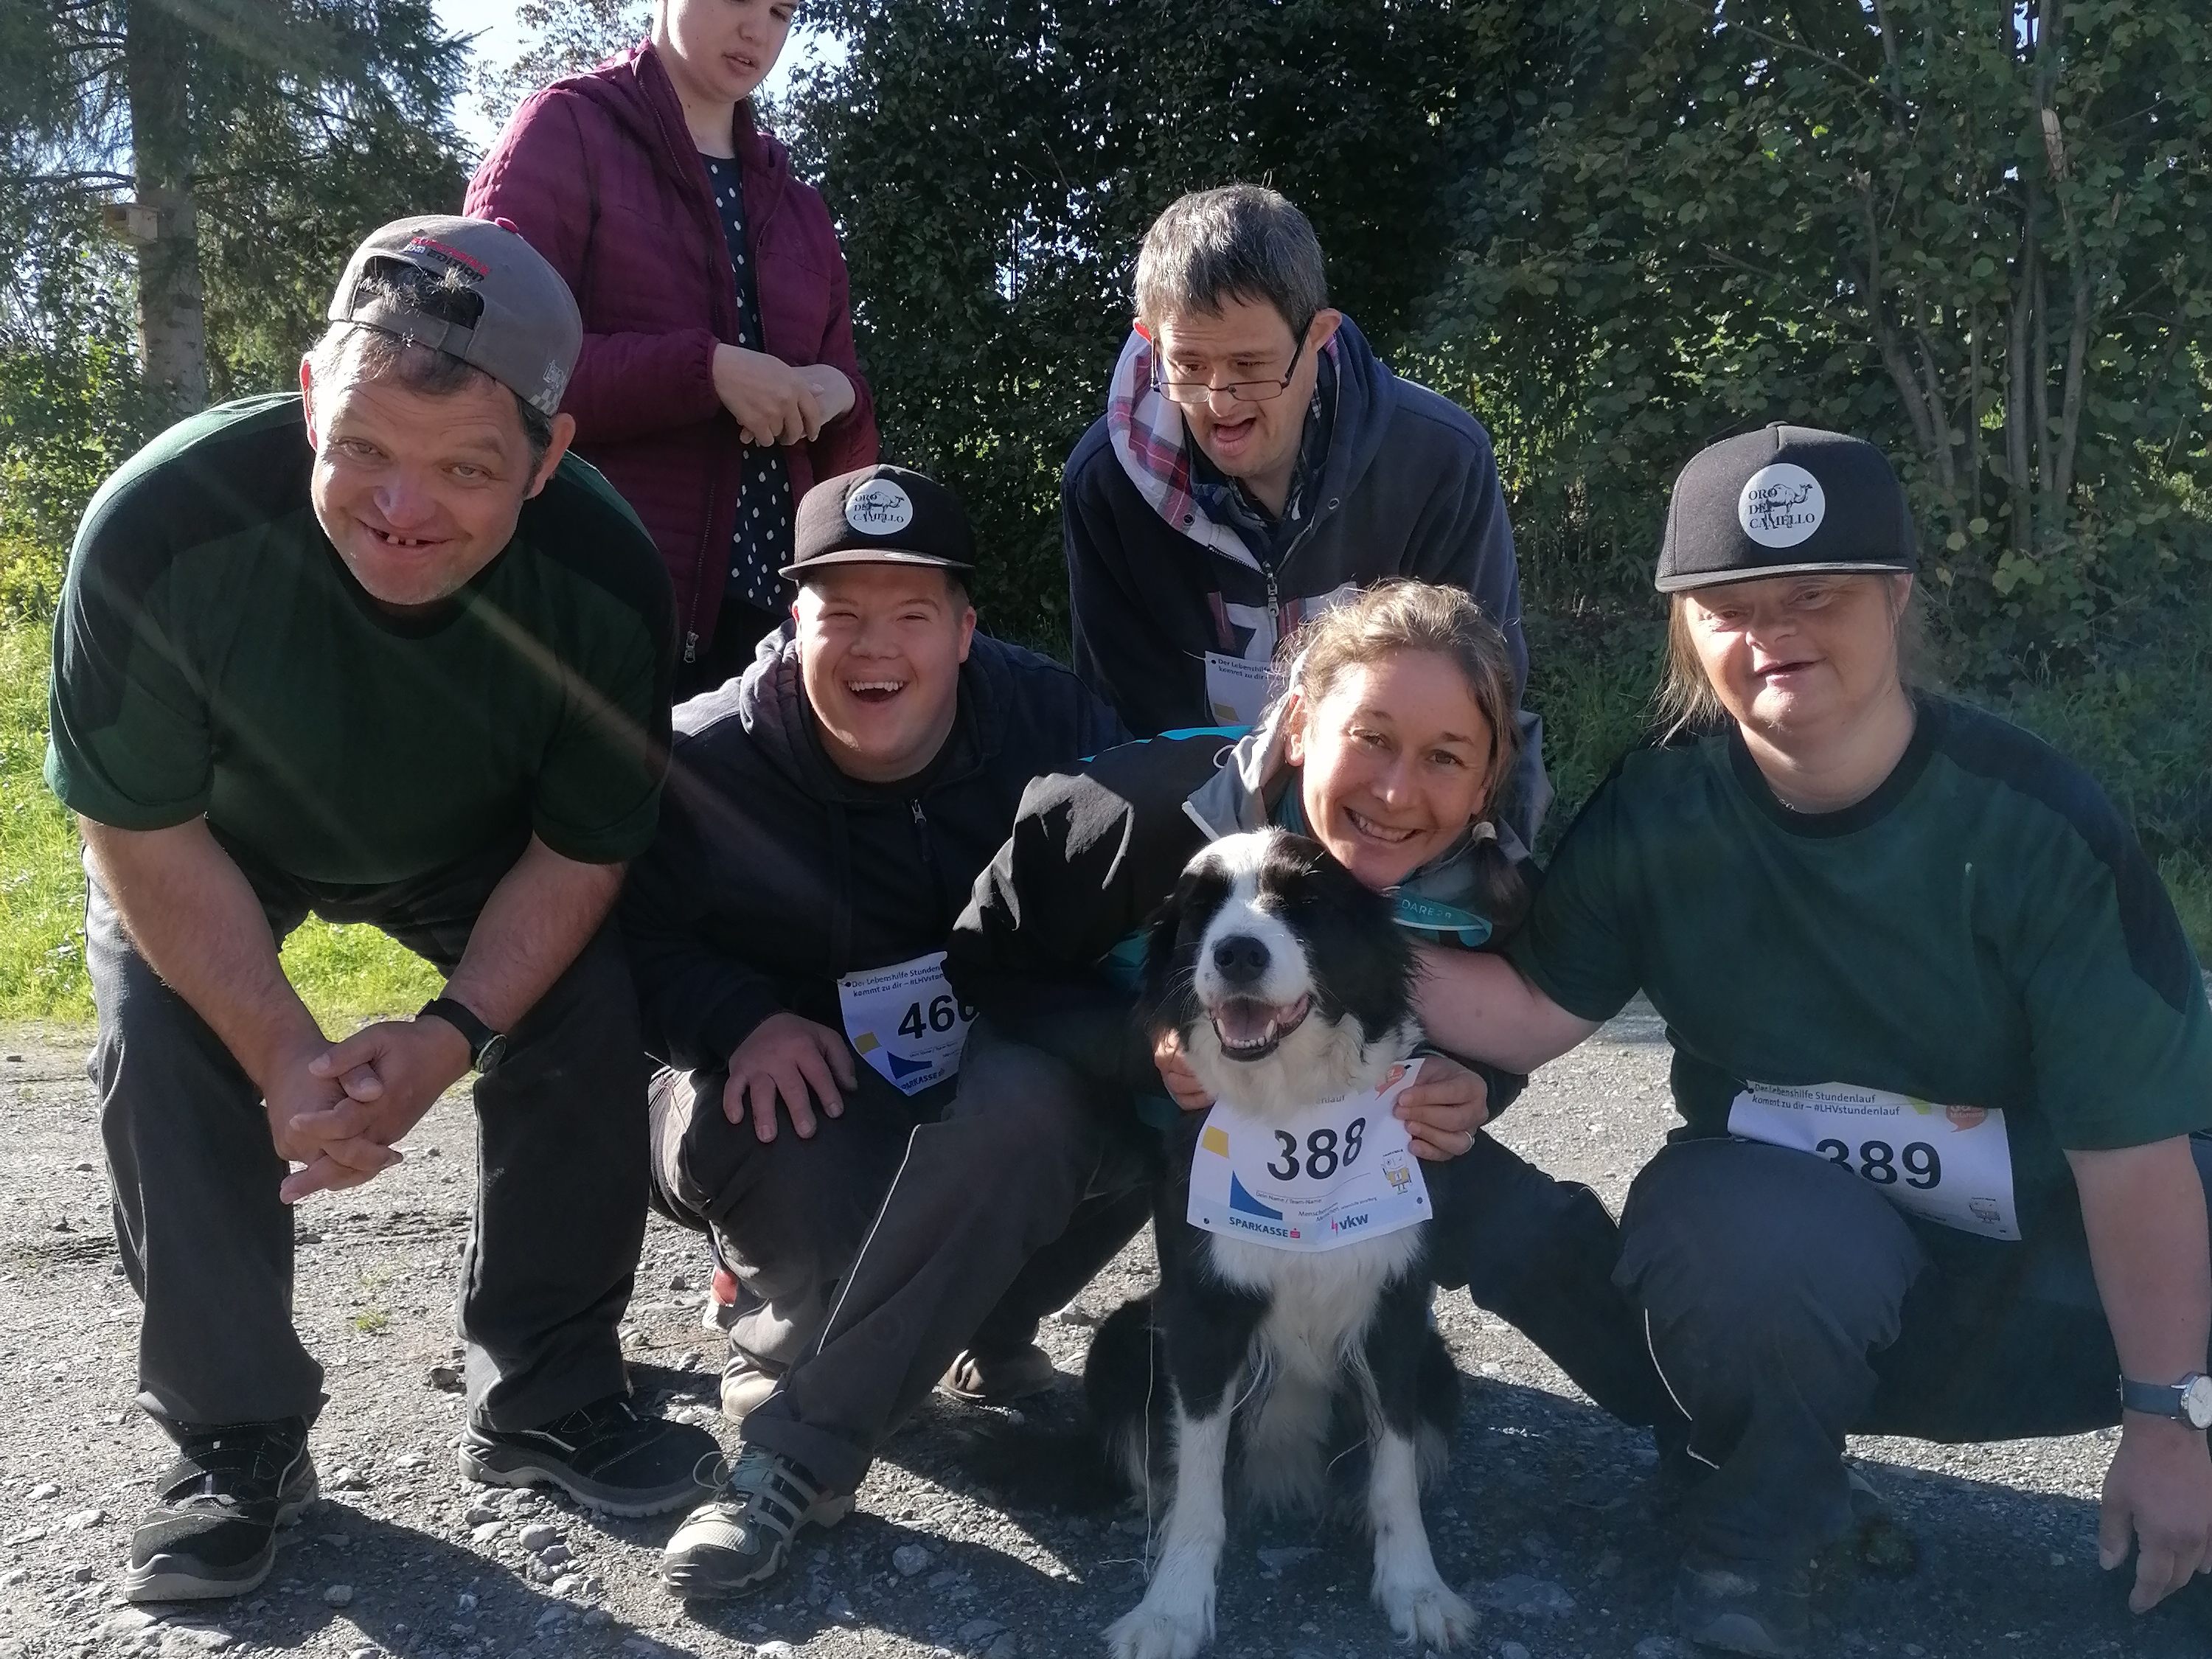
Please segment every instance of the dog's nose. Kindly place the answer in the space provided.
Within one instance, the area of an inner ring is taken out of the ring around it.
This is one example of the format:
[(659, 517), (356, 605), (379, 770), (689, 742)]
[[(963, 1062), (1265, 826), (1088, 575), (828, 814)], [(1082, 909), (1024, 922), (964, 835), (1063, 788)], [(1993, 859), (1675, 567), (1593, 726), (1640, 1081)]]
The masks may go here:
[(1259, 981), (1267, 972), (1269, 963), (1268, 947), (1255, 936), (1237, 933), (1219, 940), (1213, 948), (1212, 957), (1215, 968), (1225, 981), (1235, 986), (1249, 986)]

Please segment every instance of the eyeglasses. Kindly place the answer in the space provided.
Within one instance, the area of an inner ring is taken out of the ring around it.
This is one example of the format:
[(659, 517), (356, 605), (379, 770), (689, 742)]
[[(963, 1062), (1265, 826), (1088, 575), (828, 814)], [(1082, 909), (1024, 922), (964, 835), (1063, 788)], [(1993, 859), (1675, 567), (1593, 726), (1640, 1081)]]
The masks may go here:
[(1158, 360), (1155, 356), (1151, 380), (1151, 388), (1179, 405), (1197, 406), (1204, 405), (1215, 392), (1224, 393), (1234, 402), (1254, 403), (1270, 401), (1280, 397), (1291, 382), (1306, 342), (1302, 335), (1281, 378), (1235, 381), (1217, 386), (1206, 380), (1169, 381), (1161, 379)]

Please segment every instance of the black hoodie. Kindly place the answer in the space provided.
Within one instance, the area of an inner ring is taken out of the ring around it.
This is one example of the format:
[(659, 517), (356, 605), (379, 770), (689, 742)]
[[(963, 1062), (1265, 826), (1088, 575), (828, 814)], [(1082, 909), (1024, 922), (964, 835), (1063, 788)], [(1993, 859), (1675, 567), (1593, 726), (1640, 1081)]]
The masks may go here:
[(901, 784), (865, 784), (838, 771), (823, 750), (802, 688), (798, 642), (771, 637), (745, 675), (676, 708), (674, 747), (657, 842), (632, 870), (621, 916), (636, 977), (648, 1050), (666, 1062), (692, 1069), (720, 1068), (761, 1020), (784, 1010), (841, 1029), (837, 981), (848, 973), (893, 965), (943, 948), (977, 876), (1010, 833), (1026, 785), (1126, 738), (1121, 724), (1066, 670), (1037, 655), (977, 633), (961, 672), (955, 726), (935, 760)]

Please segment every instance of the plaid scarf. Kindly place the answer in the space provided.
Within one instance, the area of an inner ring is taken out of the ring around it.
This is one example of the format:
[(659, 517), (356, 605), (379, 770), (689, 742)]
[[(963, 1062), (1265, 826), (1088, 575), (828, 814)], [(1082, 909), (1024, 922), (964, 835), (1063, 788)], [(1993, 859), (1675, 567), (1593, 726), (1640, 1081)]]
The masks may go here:
[[(1264, 544), (1274, 533), (1248, 509), (1249, 526), (1242, 529), (1207, 501), (1223, 488), (1233, 492), (1236, 485), (1225, 483), (1213, 490), (1194, 482), (1191, 449), (1181, 410), (1153, 386), (1155, 353), (1152, 342), (1133, 328), (1121, 351), (1110, 383), (1107, 421), (1115, 454), (1142, 497), (1169, 526), (1189, 539), (1256, 570), (1262, 567), (1249, 544), (1249, 536), (1257, 534)], [(1318, 468), (1319, 458), (1302, 453), (1301, 472)], [(1339, 348), (1334, 338), (1322, 349), (1333, 363)], [(1293, 510), (1285, 522), (1292, 523), (1301, 515)], [(1319, 440), (1322, 451), (1328, 447), (1325, 432)], [(1314, 424), (1308, 421), (1309, 438), (1314, 437)]]

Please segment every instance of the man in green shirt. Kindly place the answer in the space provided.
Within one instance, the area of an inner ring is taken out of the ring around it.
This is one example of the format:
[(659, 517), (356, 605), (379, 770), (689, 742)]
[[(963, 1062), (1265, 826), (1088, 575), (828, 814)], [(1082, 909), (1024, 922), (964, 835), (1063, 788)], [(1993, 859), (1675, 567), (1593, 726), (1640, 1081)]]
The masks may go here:
[[(511, 230), (483, 221), (426, 217), (384, 227), (356, 252), (293, 396), (214, 408), (167, 433), (106, 481), (80, 526), (56, 630), (48, 781), (82, 822), (89, 880), (88, 955), (100, 1020), (94, 1060), (125, 1267), (143, 1302), (139, 1401), (179, 1446), (132, 1545), (125, 1593), (139, 1601), (236, 1595), (267, 1576), (275, 1534), (316, 1492), (307, 1433), (320, 1407), (322, 1373), (292, 1328), (293, 1203), (377, 1176), (438, 1096), (473, 1068), (483, 1154), (478, 1212), (462, 1269), (469, 1412), (461, 1468), (493, 1484), (550, 1482), (616, 1513), (652, 1514), (684, 1503), (709, 1436), (632, 1413), (617, 1333), (641, 1240), (647, 1174), (641, 1044), (626, 960), (607, 918), (625, 867), (654, 832), (666, 742), (672, 601), (663, 566), (637, 520), (593, 470), (564, 456), (574, 422), (556, 410), (581, 337), (575, 305), (556, 274)], [(308, 914), (380, 927), (449, 976), (423, 1011), (330, 1043), (283, 974), (278, 945)]]
[(1638, 1176), (1625, 1207), (1617, 1282), (1642, 1311), (1654, 1358), (1692, 1424), (1677, 1613), (1685, 1636), (1748, 1655), (1797, 1653), (1808, 1639), (1807, 1559), (1850, 1523), (1849, 1433), (1993, 1441), (2121, 1425), (2100, 1517), (2103, 1565), (2136, 1561), (2130, 1606), (2143, 1613), (2212, 1565), (2212, 1015), (2190, 943), (2136, 839), (2091, 780), (2030, 735), (1960, 702), (1909, 688), (1899, 666), (1917, 558), (1905, 495), (1879, 451), (1844, 435), (1780, 425), (1715, 444), (1688, 464), (1674, 489), (1657, 580), (1671, 601), (1670, 740), (1626, 757), (1569, 830), (1507, 960), (1438, 959), (1422, 997), (1426, 1029), (1457, 1050), (1525, 1071), (1571, 1046), (1642, 990), (1667, 1023), (1680, 1129)]

